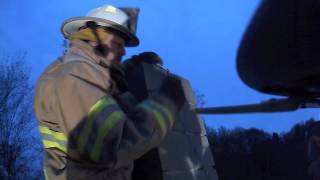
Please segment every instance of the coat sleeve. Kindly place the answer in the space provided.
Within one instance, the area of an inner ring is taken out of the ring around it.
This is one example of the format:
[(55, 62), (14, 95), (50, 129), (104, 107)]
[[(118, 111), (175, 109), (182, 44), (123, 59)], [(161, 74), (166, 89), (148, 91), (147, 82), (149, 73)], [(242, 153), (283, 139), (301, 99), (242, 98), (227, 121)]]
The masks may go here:
[(125, 112), (121, 108), (118, 103), (95, 79), (85, 78), (72, 73), (61, 77), (57, 80), (56, 85), (57, 104), (62, 126), (68, 138), (68, 145), (67, 150), (71, 157), (103, 166), (114, 167), (120, 167), (128, 164), (141, 156), (152, 148), (158, 145), (171, 127), (175, 119), (176, 109), (171, 100), (162, 95), (156, 95), (144, 101), (139, 103), (129, 111)]

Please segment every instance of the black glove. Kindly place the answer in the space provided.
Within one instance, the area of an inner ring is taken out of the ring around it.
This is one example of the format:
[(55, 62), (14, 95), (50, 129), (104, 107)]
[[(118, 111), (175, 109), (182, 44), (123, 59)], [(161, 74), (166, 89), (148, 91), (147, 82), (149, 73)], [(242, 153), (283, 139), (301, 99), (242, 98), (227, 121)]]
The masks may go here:
[(169, 76), (167, 76), (163, 82), (160, 88), (160, 93), (162, 93), (168, 97), (174, 102), (178, 109), (181, 109), (185, 101), (185, 96), (182, 85), (181, 81), (178, 77), (171, 75)]
[(129, 69), (140, 63), (145, 62), (143, 63), (154, 64), (158, 64), (163, 65), (163, 62), (160, 56), (153, 52), (144, 52), (137, 55), (134, 55), (129, 59), (123, 62), (125, 69)]
[(114, 80), (118, 88), (122, 93), (128, 91), (128, 84), (125, 76), (125, 72), (123, 68), (122, 64), (116, 63), (111, 63), (110, 70), (110, 75), (112, 79), (113, 80)]

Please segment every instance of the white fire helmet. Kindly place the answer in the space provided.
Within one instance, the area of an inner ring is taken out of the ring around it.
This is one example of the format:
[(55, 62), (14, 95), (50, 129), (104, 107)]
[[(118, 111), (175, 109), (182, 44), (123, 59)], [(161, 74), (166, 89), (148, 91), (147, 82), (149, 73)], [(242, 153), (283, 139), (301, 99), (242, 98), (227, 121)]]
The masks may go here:
[(64, 21), (61, 27), (62, 33), (66, 39), (73, 33), (79, 30), (80, 28), (85, 26), (88, 21), (94, 21), (97, 25), (105, 27), (111, 31), (123, 37), (128, 47), (138, 46), (139, 40), (136, 35), (137, 21), (139, 10), (138, 8), (117, 8), (110, 5), (105, 5), (92, 10), (85, 16), (74, 17)]

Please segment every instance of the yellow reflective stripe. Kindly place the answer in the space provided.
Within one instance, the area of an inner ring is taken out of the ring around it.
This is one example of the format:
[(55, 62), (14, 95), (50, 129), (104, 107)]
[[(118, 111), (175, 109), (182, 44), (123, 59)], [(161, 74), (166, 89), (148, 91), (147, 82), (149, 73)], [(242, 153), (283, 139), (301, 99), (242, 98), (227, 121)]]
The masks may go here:
[(47, 173), (45, 169), (43, 169), (44, 174), (45, 178), (45, 180), (49, 180)]
[(165, 120), (164, 119), (160, 113), (156, 111), (152, 111), (153, 115), (154, 114), (159, 125), (163, 135), (165, 135), (167, 131), (167, 128), (165, 124)]
[(65, 152), (67, 152), (66, 149), (67, 148), (61, 145), (57, 142), (46, 140), (43, 139), (42, 142), (44, 146), (44, 148), (57, 148)]
[(66, 148), (65, 145), (67, 141), (67, 137), (61, 132), (57, 132), (49, 129), (48, 127), (44, 126), (39, 126), (39, 130), (42, 136), (42, 141), (44, 148), (56, 148), (61, 150), (65, 152), (66, 152)]
[(153, 114), (159, 125), (160, 129), (162, 133), (162, 135), (165, 135), (167, 130), (165, 123), (165, 119), (163, 117), (158, 111), (153, 109), (149, 106), (146, 104), (142, 104), (141, 107), (145, 109), (147, 111)]
[(170, 112), (169, 108), (158, 103), (154, 101), (149, 101), (149, 103), (153, 105), (159, 109), (161, 109), (161, 110), (168, 118), (170, 122), (170, 125), (172, 125), (174, 121), (174, 117), (172, 113), (173, 112)]
[(78, 150), (82, 153), (84, 152), (85, 146), (88, 140), (90, 133), (92, 129), (93, 123), (96, 115), (107, 106), (114, 103), (110, 97), (106, 96), (105, 96), (94, 104), (90, 109), (88, 115), (88, 119), (84, 127), (84, 128), (80, 134), (78, 142)]
[(92, 150), (90, 156), (92, 160), (96, 161), (100, 158), (102, 149), (103, 141), (110, 130), (119, 122), (125, 118), (125, 114), (121, 111), (115, 111), (109, 116), (105, 119), (102, 125), (98, 130), (98, 135), (95, 142)]
[(47, 127), (43, 126), (39, 126), (40, 133), (49, 135), (53, 137), (58, 140), (63, 141), (67, 141), (67, 137), (61, 132), (58, 132), (51, 130)]

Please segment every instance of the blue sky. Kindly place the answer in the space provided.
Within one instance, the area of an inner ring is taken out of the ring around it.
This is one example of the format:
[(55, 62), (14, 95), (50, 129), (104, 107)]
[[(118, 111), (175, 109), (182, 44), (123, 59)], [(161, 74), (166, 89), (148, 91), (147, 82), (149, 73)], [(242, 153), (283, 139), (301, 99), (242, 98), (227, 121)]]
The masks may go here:
[[(104, 4), (111, 4), (117, 6), (133, 6), (141, 8), (137, 34), (141, 42), (140, 47), (127, 49), (127, 57), (143, 51), (154, 51), (161, 55), (165, 63), (165, 67), (189, 80), (194, 89), (205, 95), (206, 106), (221, 106), (248, 103), (256, 103), (274, 97), (257, 92), (247, 87), (239, 78), (236, 71), (235, 60), (237, 49), (244, 31), (260, 0), (156, 0), (111, 0), (107, 1), (97, 0), (88, 0), (84, 1), (68, 0), (43, 1), (35, 0), (12, 0), (0, 2), (0, 32), (1, 36), (0, 47), (0, 54), (7, 53), (27, 53), (27, 60), (32, 68), (32, 82), (34, 83), (46, 66), (63, 53), (63, 38), (60, 32), (60, 25), (67, 18), (84, 15), (91, 9)], [(281, 132), (289, 130), (293, 124), (312, 117), (319, 118), (318, 109), (308, 109), (295, 112), (285, 113), (237, 115), (216, 115), (204, 116), (206, 122), (209, 126), (216, 127), (224, 126), (230, 128), (238, 126), (246, 128), (251, 127), (261, 128), (270, 132)]]

